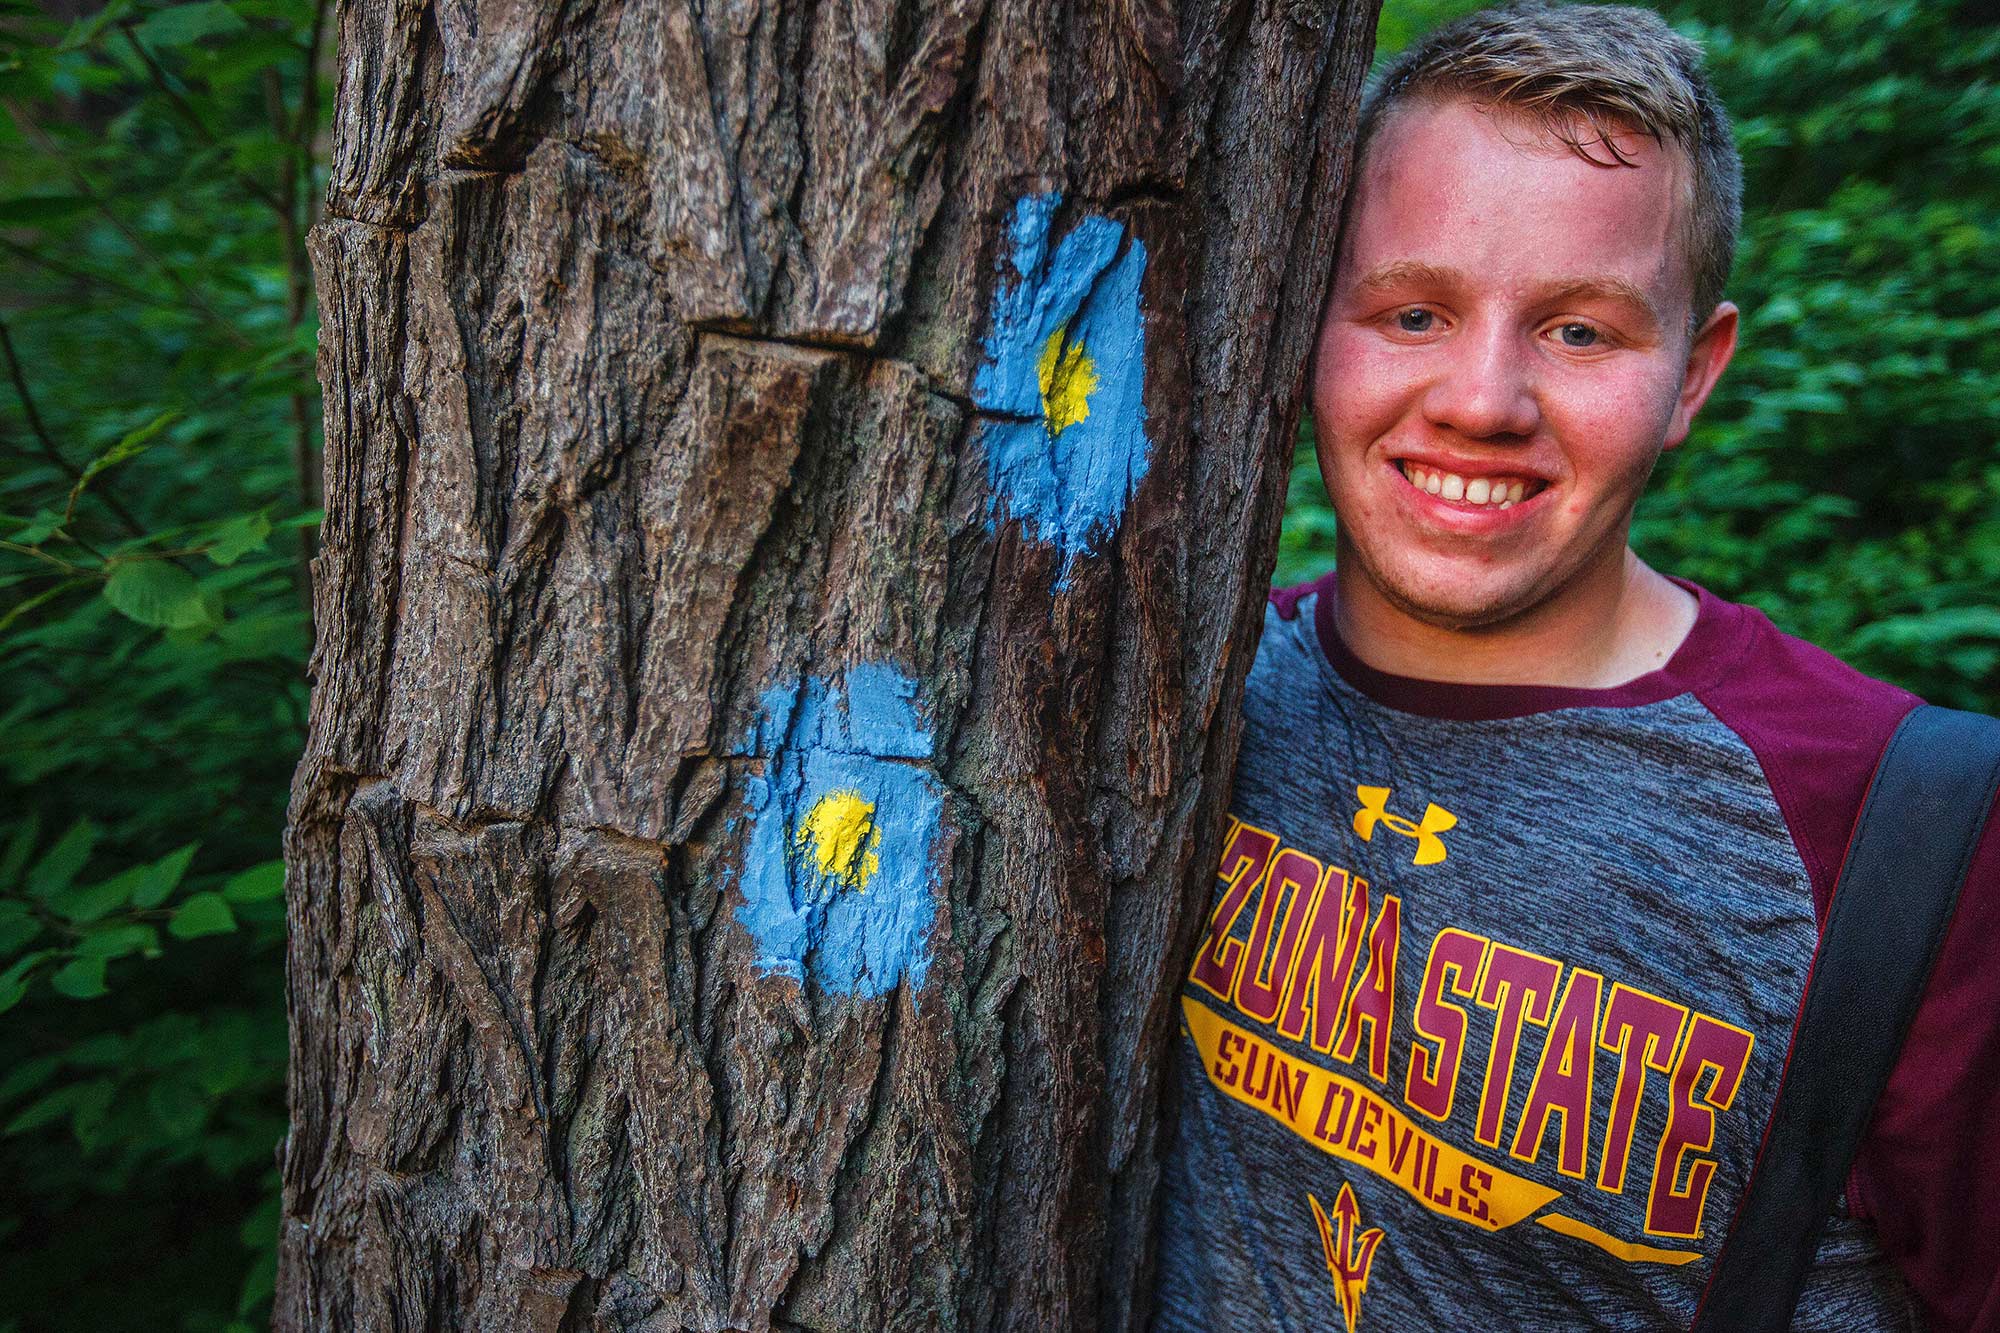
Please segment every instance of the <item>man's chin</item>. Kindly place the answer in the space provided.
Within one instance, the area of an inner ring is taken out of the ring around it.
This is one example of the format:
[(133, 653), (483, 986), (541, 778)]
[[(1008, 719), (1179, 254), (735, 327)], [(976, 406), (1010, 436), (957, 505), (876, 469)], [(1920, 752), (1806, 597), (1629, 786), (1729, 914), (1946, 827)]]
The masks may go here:
[(1546, 595), (1532, 585), (1497, 585), (1490, 582), (1445, 589), (1372, 576), (1369, 580), (1378, 595), (1394, 609), (1413, 620), (1440, 629), (1458, 632), (1474, 632), (1502, 627), (1538, 606)]

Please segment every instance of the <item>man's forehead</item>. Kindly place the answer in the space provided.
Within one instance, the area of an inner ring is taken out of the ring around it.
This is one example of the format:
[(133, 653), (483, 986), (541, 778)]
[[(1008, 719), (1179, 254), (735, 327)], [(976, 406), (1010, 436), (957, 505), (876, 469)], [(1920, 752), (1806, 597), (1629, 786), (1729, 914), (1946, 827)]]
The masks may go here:
[(1413, 128), (1444, 123), (1460, 130), (1474, 122), (1490, 128), (1522, 154), (1553, 157), (1576, 156), (1589, 164), (1606, 167), (1656, 165), (1684, 174), (1691, 173), (1691, 161), (1681, 144), (1610, 116), (1594, 118), (1583, 111), (1521, 107), (1460, 93), (1430, 92), (1403, 98), (1384, 109), (1364, 151), (1371, 162), (1384, 142)]
[[(1533, 113), (1458, 97), (1414, 99), (1390, 109), (1374, 133), (1355, 184), (1360, 191), (1379, 190), (1387, 179), (1418, 179), (1448, 185), (1454, 176), (1439, 169), (1449, 163), (1461, 177), (1470, 157), (1484, 150), (1498, 173), (1565, 181), (1578, 194), (1637, 189), (1650, 193), (1685, 194), (1692, 185), (1692, 163), (1679, 145), (1642, 131), (1612, 127), (1601, 130), (1579, 115), (1559, 122), (1561, 129)], [(1533, 170), (1538, 165), (1557, 168), (1553, 173)]]
[(1691, 166), (1676, 146), (1660, 144), (1647, 135), (1618, 135), (1616, 145), (1630, 167), (1607, 156), (1587, 161), (1534, 118), (1518, 113), (1498, 114), (1464, 99), (1422, 99), (1394, 108), (1377, 128), (1358, 178), (1343, 267), (1349, 282), (1423, 277), (1424, 267), (1482, 274), (1533, 275), (1535, 287), (1571, 286), (1581, 295), (1593, 284), (1605, 295), (1640, 296), (1656, 316), (1663, 301), (1660, 283), (1689, 282), (1684, 229), (1691, 210)]

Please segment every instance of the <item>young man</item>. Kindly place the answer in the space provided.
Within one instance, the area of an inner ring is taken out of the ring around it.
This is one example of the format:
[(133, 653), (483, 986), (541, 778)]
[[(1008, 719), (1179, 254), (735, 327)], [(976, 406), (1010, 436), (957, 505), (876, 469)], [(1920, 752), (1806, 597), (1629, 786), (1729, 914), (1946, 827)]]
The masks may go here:
[[(1156, 1327), (1165, 1330), (1687, 1328), (1763, 1140), (1834, 879), (1880, 752), (1915, 697), (1860, 675), (1746, 609), (1648, 568), (1626, 545), (1632, 509), (1661, 450), (1677, 446), (1733, 353), (1738, 311), (1720, 298), (1735, 243), (1740, 173), (1726, 118), (1701, 74), (1699, 50), (1648, 12), (1618, 7), (1492, 10), (1443, 29), (1401, 57), (1365, 105), (1354, 195), (1317, 355), (1312, 402), (1321, 467), (1341, 524), (1336, 573), (1273, 597), (1245, 705), (1247, 722), (1212, 915), (1184, 988), (1179, 1122), (1169, 1159)], [(1793, 1327), (1815, 1329), (2000, 1328), (2000, 973), (1983, 956), (2000, 925), (2000, 817), (1989, 822), (1930, 985), (1808, 1278)]]

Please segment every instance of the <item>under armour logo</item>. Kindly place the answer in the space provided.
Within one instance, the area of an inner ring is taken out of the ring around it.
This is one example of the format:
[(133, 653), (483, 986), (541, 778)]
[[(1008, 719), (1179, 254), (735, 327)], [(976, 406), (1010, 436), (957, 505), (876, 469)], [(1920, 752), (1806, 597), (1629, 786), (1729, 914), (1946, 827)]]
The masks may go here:
[(1327, 1266), (1335, 1286), (1336, 1296), (1348, 1333), (1355, 1333), (1358, 1321), (1360, 1299), (1367, 1286), (1369, 1270), (1384, 1233), (1381, 1228), (1360, 1229), (1358, 1207), (1350, 1184), (1343, 1182), (1331, 1218), (1310, 1192), (1308, 1197), (1321, 1240)]
[(1419, 822), (1388, 812), (1385, 807), (1392, 791), (1389, 787), (1357, 786), (1355, 790), (1361, 805), (1353, 817), (1353, 828), (1362, 841), (1371, 841), (1377, 825), (1383, 825), (1418, 842), (1412, 863), (1419, 866), (1437, 863), (1446, 859), (1447, 851), (1440, 834), (1456, 825), (1458, 817), (1434, 803), (1428, 804)]

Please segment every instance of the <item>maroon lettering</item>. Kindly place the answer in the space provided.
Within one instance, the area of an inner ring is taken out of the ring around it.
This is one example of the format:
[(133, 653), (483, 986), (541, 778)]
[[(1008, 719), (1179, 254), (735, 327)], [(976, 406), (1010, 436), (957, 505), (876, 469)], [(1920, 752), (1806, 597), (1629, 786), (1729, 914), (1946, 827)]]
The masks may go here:
[(1228, 884), (1211, 918), (1208, 933), (1191, 970), (1190, 979), (1224, 1001), (1231, 999), (1236, 973), (1242, 962), (1242, 944), (1229, 936), (1249, 896), (1263, 876), (1278, 842), (1277, 835), (1239, 823), (1231, 835), (1217, 874)]

